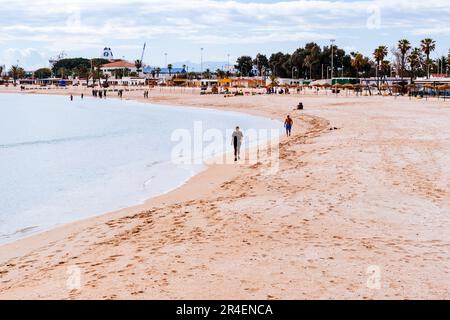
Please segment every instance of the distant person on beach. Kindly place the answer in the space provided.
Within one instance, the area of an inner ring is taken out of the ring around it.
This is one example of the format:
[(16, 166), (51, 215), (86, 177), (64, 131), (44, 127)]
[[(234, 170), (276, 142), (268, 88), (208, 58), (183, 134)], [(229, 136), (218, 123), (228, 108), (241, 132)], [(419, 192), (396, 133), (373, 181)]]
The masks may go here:
[(73, 95), (70, 95), (70, 100), (73, 101)]
[(285, 121), (285, 125), (286, 131), (287, 136), (290, 137), (292, 132), (292, 128), (294, 123), (291, 117), (288, 115)]
[(232, 138), (232, 144), (234, 147), (235, 162), (239, 161), (237, 160), (239, 159), (240, 161), (240, 152), (242, 144), (243, 139), (244, 137), (242, 131), (240, 131), (240, 127), (236, 127), (236, 129), (233, 133)]
[(81, 99), (84, 99), (84, 94), (82, 93), (81, 95)]

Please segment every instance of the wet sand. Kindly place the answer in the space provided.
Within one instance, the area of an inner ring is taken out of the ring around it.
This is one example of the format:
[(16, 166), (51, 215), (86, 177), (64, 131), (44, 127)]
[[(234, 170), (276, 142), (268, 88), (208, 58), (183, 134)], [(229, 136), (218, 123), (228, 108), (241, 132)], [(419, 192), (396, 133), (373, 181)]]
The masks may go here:
[[(151, 91), (149, 102), (172, 104), (238, 111), (282, 120), (289, 113), (296, 123), (293, 137), (280, 141), (280, 170), (275, 174), (267, 174), (271, 166), (263, 160), (255, 165), (214, 165), (179, 189), (135, 207), (74, 223), (0, 247), (0, 299), (341, 299), (435, 299), (450, 298), (450, 185), (450, 101), (410, 100), (405, 97), (345, 97), (304, 95), (231, 97), (197, 95), (157, 90)], [(68, 283), (75, 266), (81, 273), (81, 288), (73, 289)], [(141, 100), (141, 92), (126, 93), (125, 98)], [(301, 100), (306, 106), (305, 112), (291, 110)]]

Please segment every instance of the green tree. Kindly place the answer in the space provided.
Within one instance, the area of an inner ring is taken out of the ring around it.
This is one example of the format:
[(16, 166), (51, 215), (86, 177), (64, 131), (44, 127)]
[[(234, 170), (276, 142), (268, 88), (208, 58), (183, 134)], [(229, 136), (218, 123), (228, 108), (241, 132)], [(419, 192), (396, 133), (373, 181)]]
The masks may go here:
[(397, 48), (400, 54), (401, 64), (401, 70), (400, 74), (402, 78), (404, 77), (406, 70), (407, 55), (411, 49), (411, 45), (409, 41), (407, 39), (403, 39), (399, 41), (398, 44)]
[(109, 63), (109, 60), (98, 58), (93, 59), (77, 58), (68, 58), (66, 59), (62, 59), (58, 61), (54, 64), (52, 69), (53, 73), (56, 77), (65, 77), (71, 75), (75, 75), (82, 70), (92, 70), (92, 66), (99, 66)]
[(249, 56), (242, 56), (237, 59), (235, 67), (239, 72), (241, 76), (249, 76), (253, 75), (251, 73), (253, 66), (253, 59)]
[(423, 52), (426, 56), (426, 60), (425, 63), (427, 70), (427, 75), (428, 79), (430, 77), (429, 72), (430, 65), (432, 64), (432, 60), (431, 62), (430, 57), (431, 52), (435, 50), (436, 46), (436, 42), (433, 40), (429, 38), (428, 38), (421, 40), (421, 48)]
[(266, 70), (270, 68), (269, 61), (266, 55), (265, 55), (258, 53), (253, 61), (253, 65), (255, 66), (258, 71), (259, 76), (262, 76), (263, 72), (263, 70)]
[(13, 77), (14, 85), (16, 85), (17, 80), (24, 77), (25, 73), (24, 69), (16, 65), (15, 65), (11, 67), (9, 71), (9, 75), (12, 79)]
[(40, 68), (34, 72), (34, 77), (40, 79), (44, 79), (49, 78), (51, 77), (52, 73), (51, 69), (47, 68)]
[(271, 55), (269, 59), (269, 63), (272, 74), (276, 76), (276, 77), (285, 78), (290, 78), (291, 76), (292, 65), (291, 60), (291, 55), (282, 53), (283, 52), (279, 52)]
[[(375, 50), (373, 54), (375, 62), (376, 62), (378, 75), (378, 79), (380, 79), (381, 76), (380, 71), (382, 71), (381, 66), (381, 65), (385, 59), (388, 53), (388, 49), (387, 47), (383, 45), (384, 46), (380, 46), (376, 49)], [(379, 81), (377, 81), (378, 85), (378, 90), (379, 88)]]
[(223, 70), (219, 69), (217, 69), (216, 72), (215, 72), (218, 78), (221, 79), (225, 78), (226, 74)]
[(351, 65), (355, 70), (357, 75), (359, 76), (360, 72), (367, 73), (370, 69), (370, 65), (369, 58), (360, 53), (352, 53), (351, 56), (352, 56)]
[(445, 74), (447, 72), (448, 68), (448, 61), (446, 56), (442, 56), (436, 60), (437, 66), (437, 70), (441, 72), (438, 73), (442, 74)]
[(203, 75), (205, 77), (203, 78), (210, 79), (211, 77), (211, 72), (209, 68), (207, 69), (206, 70)]
[(138, 73), (142, 71), (143, 64), (141, 60), (136, 60), (135, 62), (135, 66), (137, 70)]
[(172, 74), (173, 65), (172, 64), (168, 64), (167, 68), (169, 72), (169, 76), (173, 75)]
[(418, 72), (423, 64), (423, 59), (422, 52), (420, 48), (414, 48), (410, 53), (407, 58), (407, 62), (409, 63), (410, 67), (411, 75), (411, 79), (418, 75)]
[(295, 50), (291, 56), (291, 63), (293, 67), (300, 71), (305, 69), (305, 59), (308, 53), (306, 52), (305, 48), (299, 48)]

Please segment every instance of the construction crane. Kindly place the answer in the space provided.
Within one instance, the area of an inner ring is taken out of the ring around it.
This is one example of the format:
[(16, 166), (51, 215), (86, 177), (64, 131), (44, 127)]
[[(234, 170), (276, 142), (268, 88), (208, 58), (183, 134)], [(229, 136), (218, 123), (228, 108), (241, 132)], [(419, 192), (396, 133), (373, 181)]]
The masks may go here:
[(143, 66), (143, 60), (146, 48), (146, 43), (144, 43), (143, 50), (142, 51), (141, 60), (140, 61)]

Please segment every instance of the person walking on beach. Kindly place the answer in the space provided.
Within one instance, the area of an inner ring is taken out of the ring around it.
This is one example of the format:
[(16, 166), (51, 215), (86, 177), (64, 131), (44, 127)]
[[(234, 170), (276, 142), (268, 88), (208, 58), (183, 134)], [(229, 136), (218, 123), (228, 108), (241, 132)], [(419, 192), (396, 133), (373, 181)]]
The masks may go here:
[(73, 101), (73, 98), (74, 100), (72, 93), (70, 96), (70, 100)]
[(81, 95), (81, 99), (84, 99), (84, 94), (82, 93)]
[(290, 137), (292, 132), (292, 128), (294, 123), (291, 117), (288, 115), (285, 121), (285, 125), (284, 123), (286, 129), (286, 133), (288, 137)]
[(239, 159), (240, 161), (240, 152), (242, 144), (243, 139), (244, 137), (242, 131), (240, 131), (240, 127), (236, 127), (236, 129), (233, 133), (232, 138), (232, 144), (234, 148), (235, 162), (239, 161), (237, 160)]

